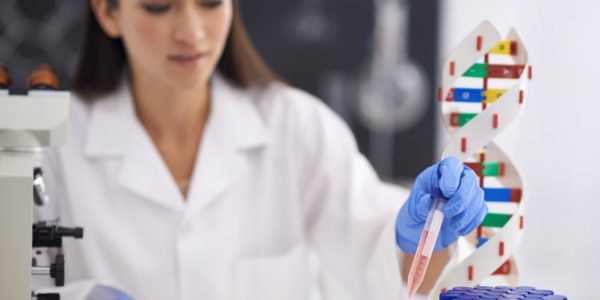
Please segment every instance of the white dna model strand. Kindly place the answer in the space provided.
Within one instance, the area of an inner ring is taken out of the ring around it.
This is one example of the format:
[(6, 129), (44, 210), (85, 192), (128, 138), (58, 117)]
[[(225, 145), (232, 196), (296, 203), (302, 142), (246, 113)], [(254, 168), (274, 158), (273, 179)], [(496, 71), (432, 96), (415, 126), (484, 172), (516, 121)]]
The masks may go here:
[(435, 288), (430, 295), (430, 299), (437, 299), (439, 292), (457, 286), (474, 286), (491, 277), (502, 276), (508, 285), (517, 285), (518, 271), (513, 254), (520, 245), (524, 227), (523, 205), (525, 198), (521, 178), (515, 166), (500, 148), (493, 143), (494, 138), (515, 120), (524, 107), (527, 81), (531, 78), (532, 69), (528, 62), (528, 54), (521, 40), (515, 30), (511, 29), (506, 39), (502, 41), (499, 34), (490, 22), (484, 21), (455, 48), (444, 65), (442, 84), (438, 91), (438, 99), (442, 109), (443, 119), (451, 137), (442, 154), (442, 158), (454, 156), (460, 159), (479, 176), (489, 210), (481, 226), (477, 229), (476, 236), (471, 235), (472, 253), (462, 261), (450, 266), (438, 281)]

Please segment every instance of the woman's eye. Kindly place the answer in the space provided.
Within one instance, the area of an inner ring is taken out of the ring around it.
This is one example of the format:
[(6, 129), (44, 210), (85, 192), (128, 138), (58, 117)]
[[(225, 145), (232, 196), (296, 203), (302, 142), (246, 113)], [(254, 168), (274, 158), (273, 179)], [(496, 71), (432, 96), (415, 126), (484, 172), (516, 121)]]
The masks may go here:
[(143, 9), (148, 13), (157, 15), (165, 12), (169, 10), (170, 9), (170, 5), (168, 4), (142, 4)]
[(206, 8), (215, 8), (219, 6), (223, 3), (223, 0), (206, 0), (208, 1), (204, 1), (200, 2), (202, 3), (201, 5)]

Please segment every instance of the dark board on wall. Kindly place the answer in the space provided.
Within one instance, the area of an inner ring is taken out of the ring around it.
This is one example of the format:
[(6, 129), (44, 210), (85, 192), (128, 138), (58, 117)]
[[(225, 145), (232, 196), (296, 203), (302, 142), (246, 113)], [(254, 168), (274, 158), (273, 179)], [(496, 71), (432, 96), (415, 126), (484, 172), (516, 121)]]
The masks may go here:
[[(338, 111), (350, 125), (357, 138), (361, 151), (367, 155), (382, 176), (392, 179), (410, 179), (434, 161), (434, 112), (433, 105), (429, 105), (423, 115), (410, 126), (392, 133), (391, 141), (382, 144), (392, 148), (393, 155), (378, 163), (378, 149), (369, 149), (382, 145), (373, 141), (379, 139), (377, 131), (369, 128), (356, 113), (356, 92), (357, 79), (364, 70), (365, 64), (373, 54), (373, 40), (375, 29), (376, 11), (374, 1), (343, 0), (294, 0), (288, 1), (266, 0), (242, 1), (242, 11), (250, 36), (264, 58), (274, 70), (292, 84), (310, 92), (325, 101)], [(434, 90), (435, 82), (438, 16), (438, 0), (407, 1), (409, 10), (408, 31), (408, 55), (423, 69), (427, 83), (427, 89), (424, 101), (435, 102)], [(346, 105), (338, 106), (330, 101), (327, 91), (323, 86), (328, 84), (332, 73), (341, 74), (346, 80), (344, 99)], [(384, 131), (383, 138), (389, 138), (390, 133)], [(291, 28), (294, 23), (297, 28)]]

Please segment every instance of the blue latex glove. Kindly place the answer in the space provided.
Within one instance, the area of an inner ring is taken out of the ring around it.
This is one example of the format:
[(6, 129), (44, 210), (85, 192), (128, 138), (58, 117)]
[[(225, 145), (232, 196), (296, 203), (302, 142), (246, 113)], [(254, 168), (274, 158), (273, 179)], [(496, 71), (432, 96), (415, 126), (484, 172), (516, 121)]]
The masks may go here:
[(436, 251), (445, 248), (456, 241), (460, 235), (466, 235), (475, 229), (483, 221), (488, 209), (483, 197), (483, 190), (479, 187), (478, 178), (472, 170), (464, 165), (457, 159), (453, 157), (449, 157), (424, 170), (417, 178), (409, 197), (399, 212), (396, 222), (396, 242), (402, 251), (412, 254), (416, 252), (420, 238), (431, 204), (431, 194), (434, 187), (438, 184), (444, 196), (448, 200), (443, 209), (445, 216), (434, 250)]

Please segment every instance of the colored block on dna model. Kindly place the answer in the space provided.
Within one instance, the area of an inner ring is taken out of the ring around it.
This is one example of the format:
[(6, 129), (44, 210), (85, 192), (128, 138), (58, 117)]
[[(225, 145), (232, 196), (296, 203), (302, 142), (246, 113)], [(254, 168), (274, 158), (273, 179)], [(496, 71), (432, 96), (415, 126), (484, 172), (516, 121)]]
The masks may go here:
[(497, 270), (493, 272), (493, 275), (509, 275), (511, 271), (511, 264), (510, 260), (506, 260)]
[(485, 217), (481, 224), (484, 227), (491, 227), (500, 228), (504, 226), (509, 220), (509, 219), (513, 216), (509, 214), (489, 213), (485, 216)]
[(467, 123), (478, 114), (474, 113), (453, 113), (451, 114), (450, 115), (450, 125), (454, 127), (461, 127), (465, 125)]
[(478, 176), (481, 175), (481, 172), (483, 168), (482, 164), (478, 162), (464, 162), (464, 166), (465, 165), (474, 171)]
[(463, 77), (486, 78), (497, 78), (518, 79), (525, 67), (524, 65), (515, 65), (495, 64), (479, 63), (475, 63), (468, 69), (463, 73)]
[[(503, 162), (465, 162), (464, 164), (471, 169), (479, 176), (496, 177), (500, 177), (504, 176), (505, 167)], [(496, 191), (496, 189), (490, 188), (490, 199), (500, 199), (494, 202), (500, 201), (501, 202), (508, 202), (512, 201), (512, 197), (514, 197), (512, 189), (508, 189), (508, 191), (504, 191), (507, 189), (501, 189), (500, 191)]]
[(488, 65), (486, 69), (488, 73), (487, 77), (492, 78), (497, 78), (518, 79), (524, 69), (524, 65), (503, 65), (497, 64), (495, 65)]
[(487, 66), (487, 64), (483, 63), (474, 63), (468, 70), (463, 73), (463, 77), (468, 77), (483, 78), (487, 76), (488, 76), (488, 71), (486, 70)]
[(483, 188), (484, 192), (484, 197), (485, 201), (494, 202), (520, 202), (522, 191), (518, 188), (492, 188), (486, 187)]
[(504, 94), (507, 90), (508, 89), (486, 89), (488, 90), (484, 90), (483, 93), (485, 101), (484, 102), (488, 104), (494, 102)]
[(551, 300), (569, 300), (566, 296), (554, 294), (554, 291), (546, 289), (538, 289), (534, 287), (526, 286), (518, 286), (514, 287), (506, 286), (499, 286), (495, 287), (487, 286), (476, 286), (474, 287), (457, 287), (441, 292), (439, 298), (441, 300), (451, 300), (484, 299), (488, 300), (511, 299), (517, 299), (528, 300), (532, 299)]
[(481, 247), (482, 245), (486, 243), (489, 239), (484, 237), (477, 237), (477, 241), (478, 241), (476, 245), (477, 248)]
[(499, 42), (489, 51), (489, 53), (494, 54), (515, 55), (517, 54), (517, 42), (515, 41), (508, 40), (504, 40)]
[(453, 93), (453, 100), (457, 102), (464, 102), (479, 103), (483, 101), (484, 100), (483, 95), (483, 89), (471, 88), (454, 88)]
[(504, 175), (504, 164), (501, 162), (483, 162), (482, 164), (484, 168), (483, 168), (482, 172), (481, 170), (482, 175), (492, 177), (499, 177)]

